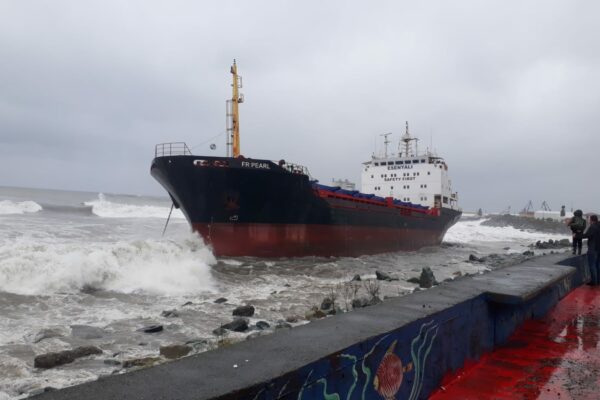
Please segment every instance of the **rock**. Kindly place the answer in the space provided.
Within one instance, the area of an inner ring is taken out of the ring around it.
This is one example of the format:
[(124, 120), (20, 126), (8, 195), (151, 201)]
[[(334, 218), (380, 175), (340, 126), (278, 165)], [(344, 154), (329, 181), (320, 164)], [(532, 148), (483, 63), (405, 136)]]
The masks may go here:
[(172, 318), (179, 317), (179, 313), (174, 309), (170, 310), (165, 310), (161, 312), (161, 316), (167, 318)]
[(163, 346), (160, 347), (160, 355), (168, 359), (175, 359), (183, 357), (190, 353), (193, 348), (187, 345), (176, 344), (171, 345)]
[(419, 284), (420, 280), (420, 279), (416, 277), (412, 277), (412, 278), (407, 279), (407, 282), (412, 283)]
[(242, 305), (244, 306), (239, 306), (233, 310), (232, 315), (235, 316), (246, 317), (250, 317), (254, 315), (255, 309), (252, 305)]
[(468, 261), (471, 262), (478, 262), (480, 263), (485, 261), (485, 258), (480, 258), (470, 253)]
[(258, 321), (256, 324), (256, 328), (260, 330), (270, 329), (268, 328), (270, 328), (270, 324), (269, 324), (265, 321)]
[(143, 357), (145, 358), (141, 358), (126, 360), (122, 364), (124, 368), (138, 367), (142, 367), (143, 368), (151, 366), (161, 361), (161, 357)]
[(212, 333), (217, 336), (223, 336), (227, 334), (227, 330), (222, 327), (220, 327), (213, 330)]
[(530, 250), (528, 250), (524, 252), (523, 251), (522, 255), (527, 256), (534, 256), (534, 252)]
[(462, 276), (462, 272), (460, 271), (454, 271), (452, 275), (456, 277), (458, 277)]
[(138, 329), (138, 331), (146, 333), (155, 333), (163, 331), (163, 325), (152, 325)]
[(375, 271), (377, 280), (389, 281), (393, 281), (400, 280), (396, 277), (393, 277), (390, 275), (386, 273), (378, 271)]
[(322, 310), (329, 310), (333, 308), (334, 304), (333, 300), (331, 298), (327, 297), (325, 297), (322, 302), (320, 308)]
[(104, 337), (106, 333), (102, 328), (84, 325), (71, 325), (71, 336), (76, 338), (89, 340), (94, 339), (98, 339)]
[(285, 318), (285, 321), (289, 323), (294, 323), (298, 322), (298, 316), (294, 315), (290, 315)]
[(226, 298), (222, 297), (220, 298), (219, 298), (213, 301), (215, 302), (213, 303), (220, 304), (224, 303), (228, 301)]
[(307, 311), (305, 315), (305, 319), (309, 321), (326, 317), (326, 316), (325, 312), (321, 310), (316, 307), (315, 306), (313, 310)]
[(370, 299), (369, 298), (368, 305), (370, 306), (378, 304), (382, 302), (382, 300), (377, 296), (375, 296)]
[(422, 270), (420, 278), (419, 285), (422, 288), (429, 288), (433, 286), (438, 284), (432, 271), (430, 267), (424, 267)]
[(292, 328), (292, 325), (284, 321), (280, 321), (282, 320), (276, 322), (275, 329), (281, 329), (288, 328)]
[(105, 365), (116, 366), (120, 366), (122, 363), (120, 361), (111, 359), (106, 359), (102, 361)]
[(284, 284), (285, 287), (290, 287), (292, 286), (288, 283)]
[(231, 322), (227, 324), (222, 325), (222, 328), (232, 331), (239, 332), (243, 332), (247, 330), (249, 321), (245, 318), (236, 318)]
[(34, 360), (34, 367), (47, 369), (73, 362), (75, 359), (96, 354), (101, 354), (102, 350), (94, 346), (84, 346), (71, 350), (67, 350), (54, 353), (48, 353), (36, 356)]
[(571, 243), (568, 239), (557, 240), (555, 241), (551, 239), (546, 242), (538, 241), (530, 247), (533, 247), (539, 249), (555, 249), (564, 247), (568, 247), (572, 244)]
[(47, 328), (48, 329), (43, 329), (36, 334), (33, 339), (33, 343), (38, 343), (41, 341), (45, 339), (63, 336), (63, 332), (59, 329), (55, 329)]
[(361, 276), (359, 274), (355, 274), (351, 280), (351, 282), (354, 281), (361, 281)]
[(365, 297), (360, 297), (352, 300), (352, 308), (354, 309), (359, 308), (363, 308), (369, 306), (369, 299)]
[(193, 302), (189, 301), (185, 303), (181, 306), (183, 307), (193, 305)]
[(81, 293), (88, 294), (93, 294), (101, 290), (101, 289), (98, 288), (88, 284), (84, 284), (82, 288), (80, 290)]

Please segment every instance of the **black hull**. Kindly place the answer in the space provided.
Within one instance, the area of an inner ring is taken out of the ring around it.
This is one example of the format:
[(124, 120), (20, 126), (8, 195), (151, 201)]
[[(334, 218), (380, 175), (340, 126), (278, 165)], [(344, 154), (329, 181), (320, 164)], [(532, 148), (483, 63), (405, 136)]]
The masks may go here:
[(181, 208), (192, 228), (200, 233), (212, 245), (216, 255), (278, 256), (327, 255), (356, 255), (398, 250), (413, 250), (424, 246), (439, 244), (448, 228), (454, 224), (462, 214), (458, 211), (447, 209), (425, 211), (383, 205), (368, 201), (358, 201), (341, 197), (328, 197), (320, 195), (307, 175), (285, 169), (270, 161), (196, 156), (185, 155), (158, 157), (152, 161), (151, 173), (169, 193), (177, 207)]

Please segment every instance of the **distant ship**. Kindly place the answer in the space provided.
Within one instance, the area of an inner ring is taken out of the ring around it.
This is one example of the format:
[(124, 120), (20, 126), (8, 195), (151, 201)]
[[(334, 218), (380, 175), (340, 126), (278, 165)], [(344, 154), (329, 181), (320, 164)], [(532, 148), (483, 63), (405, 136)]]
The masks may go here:
[(452, 191), (446, 162), (429, 151), (419, 155), (417, 148), (417, 138), (411, 136), (407, 125), (396, 155), (388, 153), (389, 136), (385, 135), (385, 152), (363, 163), (361, 191), (349, 190), (336, 186), (326, 186), (311, 178), (306, 167), (288, 162), (248, 158), (241, 155), (239, 133), (239, 104), (243, 102), (243, 97), (239, 92), (241, 82), (235, 61), (230, 69), (233, 77), (233, 95), (228, 102), (227, 157), (193, 155), (184, 142), (157, 144), (150, 174), (168, 191), (175, 207), (181, 209), (194, 231), (200, 234), (218, 256), (292, 257), (311, 256), (357, 256), (384, 252), (416, 250), (422, 247), (440, 244), (446, 232), (462, 215), (457, 203), (457, 194)]

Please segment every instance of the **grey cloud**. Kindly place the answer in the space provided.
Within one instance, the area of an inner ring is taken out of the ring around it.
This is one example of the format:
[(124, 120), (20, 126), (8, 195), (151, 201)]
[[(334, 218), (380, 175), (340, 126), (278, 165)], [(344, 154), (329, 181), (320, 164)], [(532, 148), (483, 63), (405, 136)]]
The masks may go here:
[[(183, 140), (205, 153), (213, 140), (222, 154), (225, 138), (209, 139), (224, 132), (224, 101), (229, 95), (231, 58), (238, 58), (246, 99), (241, 111), (242, 151), (247, 156), (289, 160), (307, 165), (315, 177), (326, 183), (334, 176), (358, 180), (361, 162), (370, 158), (378, 134), (393, 131), (397, 141), (407, 119), (424, 148), (430, 142), (447, 160), (464, 209), (520, 207), (530, 199), (537, 203), (546, 200), (556, 207), (563, 203), (600, 210), (595, 162), (599, 146), (597, 106), (600, 102), (600, 34), (595, 18), (600, 8), (596, 3), (555, 1), (520, 3), (464, 1), (460, 2), (267, 2), (126, 2), (110, 1), (77, 3), (59, 2), (6, 2), (0, 5), (0, 152), (13, 169), (0, 171), (0, 184), (156, 194), (164, 192), (147, 174), (155, 143)], [(32, 156), (45, 161), (44, 171), (32, 170)]]

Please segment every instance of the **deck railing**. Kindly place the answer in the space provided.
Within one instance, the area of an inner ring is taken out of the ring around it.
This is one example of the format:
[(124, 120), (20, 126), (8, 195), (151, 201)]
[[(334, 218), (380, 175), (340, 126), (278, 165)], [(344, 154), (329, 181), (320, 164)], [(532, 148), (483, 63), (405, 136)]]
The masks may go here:
[(155, 157), (173, 156), (180, 155), (193, 155), (185, 142), (172, 142), (170, 143), (163, 143), (155, 145)]

